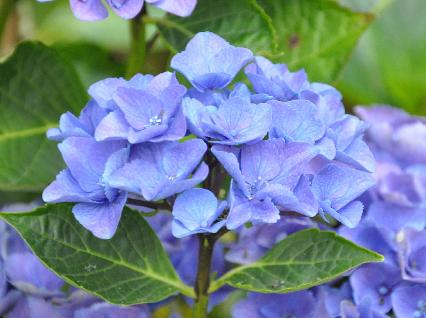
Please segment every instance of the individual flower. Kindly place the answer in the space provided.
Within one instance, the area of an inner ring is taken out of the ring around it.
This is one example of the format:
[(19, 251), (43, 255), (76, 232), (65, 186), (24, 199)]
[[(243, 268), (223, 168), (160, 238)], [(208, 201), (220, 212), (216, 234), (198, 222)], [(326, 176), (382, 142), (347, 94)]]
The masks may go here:
[(253, 104), (248, 100), (238, 97), (233, 97), (224, 100), (218, 107), (211, 105), (204, 105), (196, 99), (190, 98), (185, 98), (183, 103), (184, 113), (188, 120), (190, 129), (192, 133), (213, 143), (228, 145), (238, 145), (248, 143), (253, 143), (262, 140), (267, 133), (271, 125), (272, 117), (272, 113), (271, 106), (265, 103), (257, 104)]
[(255, 92), (268, 95), (280, 101), (287, 101), (295, 99), (298, 97), (299, 92), (308, 87), (308, 83), (307, 76), (304, 69), (294, 73), (290, 72), (285, 64), (274, 64), (266, 58), (256, 55), (254, 63), (248, 65), (245, 69), (245, 73), (252, 84)]
[(199, 32), (188, 43), (184, 51), (175, 55), (171, 62), (171, 67), (184, 75), (193, 86), (201, 91), (218, 89), (226, 87), (231, 82), (242, 67), (252, 60), (253, 56), (252, 52), (248, 49), (233, 46), (216, 34), (209, 32)]
[(85, 137), (94, 138), (95, 130), (101, 120), (106, 116), (108, 112), (103, 108), (98, 105), (94, 100), (91, 100), (81, 112), (80, 116), (78, 118), (69, 112), (68, 112), (60, 116), (59, 128), (53, 128), (49, 129), (47, 133), (47, 137), (52, 140), (58, 141), (62, 141), (69, 137)]
[(230, 210), (227, 220), (227, 229), (234, 229), (249, 221), (269, 223), (276, 223), (280, 217), (280, 209), (298, 212), (310, 216), (317, 214), (317, 206), (309, 187), (309, 181), (303, 175), (303, 170), (309, 161), (317, 155), (317, 151), (309, 144), (301, 143), (292, 143), (286, 144), (285, 140), (276, 139), (274, 140), (262, 141), (253, 145), (246, 145), (239, 149), (222, 146), (213, 146), (212, 152), (230, 175), (233, 178), (229, 195)]
[(375, 168), (375, 160), (369, 148), (363, 139), (363, 135), (368, 127), (366, 123), (361, 121), (354, 116), (346, 115), (331, 125), (328, 131), (328, 137), (332, 139), (336, 146), (336, 160), (346, 163), (355, 167), (355, 168), (373, 172)]
[(137, 145), (132, 148), (129, 160), (124, 166), (113, 173), (108, 182), (114, 187), (137, 194), (142, 195), (145, 200), (151, 201), (155, 201), (167, 198), (173, 195), (194, 187), (201, 182), (207, 177), (209, 169), (205, 163), (200, 163), (207, 148), (206, 144), (200, 139), (194, 139), (183, 142), (174, 142), (152, 143)]
[(250, 318), (267, 318), (290, 317), (298, 318), (317, 317), (318, 306), (318, 302), (311, 291), (301, 291), (287, 294), (267, 294), (249, 293), (247, 297), (234, 305), (232, 309), (232, 316), (235, 318), (245, 317)]
[(127, 196), (126, 192), (113, 187), (109, 183), (111, 175), (114, 171), (123, 166), (128, 156), (128, 150), (123, 142), (118, 141), (104, 142), (97, 142), (91, 138), (71, 137), (59, 144), (59, 149), (68, 168), (59, 173), (55, 180), (43, 191), (43, 200), (50, 203), (67, 202), (77, 202), (73, 208), (73, 214), (80, 223), (97, 237), (105, 239), (111, 238), (116, 231)]
[(401, 281), (400, 273), (398, 268), (392, 264), (387, 262), (377, 264), (368, 264), (356, 270), (350, 277), (350, 282), (353, 289), (353, 293), (356, 304), (360, 304), (364, 298), (370, 298), (372, 309), (376, 310), (382, 313), (387, 313), (392, 309), (391, 296), (394, 290), (400, 285)]
[[(104, 4), (101, 0), (70, 0), (71, 8), (76, 18), (86, 21), (93, 21), (105, 19), (108, 15), (108, 11)], [(183, 0), (178, 1), (174, 0), (145, 0), (146, 2), (161, 9), (173, 14), (184, 17), (191, 15), (192, 12), (196, 6), (197, 0)], [(144, 4), (144, 0), (106, 0), (108, 5), (116, 14), (125, 19), (131, 19), (141, 12)], [(51, 0), (37, 0), (40, 2), (46, 2)]]
[(199, 233), (215, 233), (225, 224), (226, 220), (218, 220), (227, 205), (226, 200), (219, 203), (214, 194), (208, 190), (204, 189), (191, 189), (184, 192), (178, 196), (174, 204), (172, 213), (174, 218), (172, 228), (173, 235), (178, 238)]
[(403, 279), (419, 283), (426, 284), (426, 230), (418, 231), (410, 228), (406, 228), (396, 237), (400, 238), (398, 254), (399, 254), (399, 258)]
[(421, 318), (426, 317), (426, 285), (415, 285), (413, 286), (409, 286), (397, 288), (392, 295), (392, 302), (395, 315), (399, 318)]
[(113, 98), (117, 108), (109, 113), (99, 124), (96, 129), (95, 136), (96, 140), (100, 141), (107, 140), (127, 140), (133, 144), (147, 142), (157, 142), (177, 140), (185, 136), (186, 130), (186, 123), (181, 106), (181, 101), (186, 91), (185, 87), (178, 83), (174, 74), (167, 72), (156, 76), (148, 81), (144, 81), (144, 86), (136, 88), (123, 86), (117, 88)]
[(370, 108), (359, 107), (355, 110), (360, 117), (370, 123), (372, 127), (368, 133), (368, 139), (376, 146), (380, 149), (387, 152), (399, 161), (400, 165), (403, 167), (416, 164), (421, 164), (426, 162), (426, 122), (424, 119), (411, 116), (404, 112), (388, 106), (377, 106)]
[(325, 220), (328, 215), (351, 228), (357, 226), (360, 221), (363, 211), (363, 204), (359, 201), (355, 201), (358, 197), (375, 184), (374, 178), (368, 173), (350, 168), (346, 166), (332, 163), (322, 168), (314, 177), (312, 181), (312, 190), (319, 203), (319, 213)]

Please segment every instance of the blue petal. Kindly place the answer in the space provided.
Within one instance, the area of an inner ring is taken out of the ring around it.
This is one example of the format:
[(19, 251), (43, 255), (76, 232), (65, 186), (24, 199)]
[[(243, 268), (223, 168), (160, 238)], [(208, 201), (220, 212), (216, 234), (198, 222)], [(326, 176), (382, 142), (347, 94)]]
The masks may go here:
[(141, 10), (143, 6), (144, 0), (107, 0), (108, 3), (115, 13), (119, 15), (121, 17), (125, 19), (131, 19), (135, 17)]
[(71, 8), (76, 18), (86, 21), (93, 21), (105, 19), (109, 15), (107, 10), (102, 3), (101, 0), (90, 0), (86, 1), (76, 0), (70, 0)]
[(330, 201), (332, 209), (339, 210), (358, 197), (375, 184), (375, 180), (371, 174), (353, 169), (346, 166), (334, 164), (327, 164), (314, 178), (312, 184), (312, 189), (316, 197), (320, 201)]
[(73, 213), (76, 219), (87, 229), (93, 233), (97, 237), (103, 239), (110, 239), (116, 232), (123, 209), (127, 199), (127, 192), (121, 192), (114, 202), (100, 203), (101, 204), (91, 203), (79, 203), (74, 206)]
[(180, 1), (172, 0), (145, 0), (149, 3), (151, 3), (155, 6), (162, 9), (163, 10), (168, 12), (182, 17), (186, 17), (191, 15), (197, 3), (197, 0), (178, 0)]

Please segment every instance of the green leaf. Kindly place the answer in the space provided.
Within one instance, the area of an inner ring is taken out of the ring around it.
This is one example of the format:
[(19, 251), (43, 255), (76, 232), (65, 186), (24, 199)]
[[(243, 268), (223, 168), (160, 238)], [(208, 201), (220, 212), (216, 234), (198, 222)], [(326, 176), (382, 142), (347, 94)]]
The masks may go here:
[(426, 0), (412, 0), (410, 1), (395, 1), (383, 11), (375, 22), (364, 35), (347, 65), (344, 69), (339, 80), (338, 87), (343, 93), (346, 101), (353, 105), (377, 103), (397, 106), (417, 115), (426, 115), (426, 19), (413, 19), (413, 17), (426, 16)]
[(330, 82), (336, 79), (341, 69), (346, 62), (358, 39), (374, 18), (371, 14), (355, 12), (341, 6), (333, 0), (285, 0), (258, 0), (258, 2), (271, 17), (278, 36), (279, 50), (284, 54), (272, 60), (288, 64), (289, 68), (293, 70), (305, 68), (311, 80), (317, 81)]
[(95, 237), (76, 221), (72, 213), (72, 205), (66, 204), (59, 205), (48, 205), (28, 213), (2, 213), (1, 217), (16, 229), (43, 263), (70, 284), (94, 294), (111, 303), (124, 305), (157, 302), (179, 292), (189, 296), (193, 295), (192, 289), (181, 282), (173, 268), (158, 238), (139, 212), (125, 208), (118, 230), (111, 240), (102, 240)]
[(270, 51), (274, 50), (276, 46), (275, 39), (275, 31), (271, 24), (271, 20), (265, 13), (255, 0), (203, 0), (196, 8), (192, 15), (187, 18), (181, 18), (174, 16), (168, 16), (167, 18), (153, 19), (147, 22), (157, 23), (162, 34), (166, 39), (174, 51), (180, 51), (184, 49), (187, 43), (197, 32), (204, 31), (210, 31), (218, 34), (228, 40), (234, 45), (248, 47), (259, 54), (266, 51)]
[(46, 139), (45, 134), (48, 128), (57, 126), (61, 114), (67, 111), (78, 113), (85, 103), (86, 99), (86, 94), (75, 71), (53, 50), (39, 43), (26, 42), (20, 45), (9, 59), (0, 66), (0, 190), (7, 191), (38, 191), (44, 188), (47, 183), (52, 180), (63, 164), (55, 143)]
[(359, 246), (331, 232), (314, 229), (308, 229), (291, 235), (277, 244), (260, 260), (250, 265), (237, 267), (212, 283), (210, 291), (213, 292), (225, 284), (238, 288), (256, 292), (273, 293), (286, 293), (309, 288), (326, 282), (336, 278), (347, 271), (365, 263), (383, 261), (383, 256)]

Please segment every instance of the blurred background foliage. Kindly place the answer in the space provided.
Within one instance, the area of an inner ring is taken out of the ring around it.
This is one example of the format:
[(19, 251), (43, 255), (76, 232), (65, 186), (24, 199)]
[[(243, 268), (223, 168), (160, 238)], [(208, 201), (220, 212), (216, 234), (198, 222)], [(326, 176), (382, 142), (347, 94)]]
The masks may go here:
[[(277, 31), (276, 44), (282, 48), (277, 55), (268, 38), (268, 25), (254, 17), (252, 8), (246, 8), (236, 0), (230, 7), (222, 4), (225, 0), (202, 0), (190, 21), (171, 16), (168, 21), (191, 25), (187, 29), (192, 32), (208, 28), (221, 34), (236, 44), (251, 46), (256, 52), (268, 55), (273, 59), (289, 64), (293, 70), (304, 66), (312, 79), (333, 83), (342, 91), (348, 107), (359, 104), (385, 103), (401, 107), (415, 114), (426, 115), (426, 18), (426, 0), (339, 0), (341, 5), (357, 12), (373, 14), (376, 18), (361, 20), (357, 17), (343, 18), (334, 14), (335, 8), (326, 8), (327, 1), (311, 1), (317, 4), (309, 10), (297, 7), (298, 0), (284, 0), (289, 3), (285, 11), (273, 8), (279, 0), (258, 0), (267, 13), (273, 14), (273, 23)], [(10, 22), (1, 50), (3, 56), (10, 53), (17, 39), (35, 39), (54, 46), (75, 65), (85, 86), (104, 77), (122, 75), (129, 44), (128, 22), (112, 14), (108, 19), (98, 22), (82, 22), (75, 19), (69, 8), (68, 1), (57, 1), (41, 4), (33, 0), (20, 0), (15, 21)], [(168, 49), (181, 50), (189, 35), (180, 36), (178, 29), (163, 27), (159, 24), (164, 38), (156, 41), (146, 64), (146, 72), (158, 73), (166, 67), (170, 54)], [(316, 60), (299, 57), (314, 52), (315, 46), (298, 45), (298, 41), (305, 41), (304, 37), (317, 37), (311, 43), (333, 41), (319, 49), (333, 50), (331, 61), (316, 56)], [(341, 48), (357, 41), (360, 34), (366, 28), (350, 56)], [(215, 25), (209, 25), (202, 19), (206, 14), (215, 15)], [(315, 23), (319, 23), (321, 19), (329, 21), (329, 25), (321, 23), (323, 30), (315, 30)], [(162, 12), (150, 8), (150, 16), (161, 18)], [(149, 25), (148, 32), (150, 38), (154, 36), (154, 25)], [(216, 10), (222, 6), (227, 12), (226, 16)], [(317, 14), (319, 9), (324, 11), (325, 19)], [(303, 25), (303, 21), (311, 23), (310, 27)], [(341, 37), (333, 36), (340, 31)], [(240, 29), (244, 22), (247, 27)], [(297, 29), (298, 33), (290, 34)], [(251, 21), (250, 25), (243, 21)]]

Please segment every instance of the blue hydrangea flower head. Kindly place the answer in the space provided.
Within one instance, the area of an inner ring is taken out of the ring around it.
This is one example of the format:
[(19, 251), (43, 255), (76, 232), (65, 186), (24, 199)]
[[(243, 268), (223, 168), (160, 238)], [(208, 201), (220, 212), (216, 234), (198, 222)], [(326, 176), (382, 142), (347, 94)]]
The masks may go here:
[(213, 143), (228, 145), (237, 145), (257, 142), (263, 139), (268, 132), (272, 119), (272, 113), (271, 106), (265, 103), (257, 104), (252, 104), (249, 100), (235, 96), (225, 100), (216, 107), (212, 105), (203, 105), (199, 100), (192, 98), (185, 98), (183, 104), (184, 113), (188, 121), (189, 127), (192, 133)]
[(359, 201), (355, 201), (358, 197), (375, 184), (374, 178), (371, 174), (342, 165), (332, 163), (325, 166), (318, 174), (314, 176), (312, 183), (312, 190), (319, 203), (320, 214), (326, 219), (326, 215), (330, 216), (347, 226), (351, 228), (357, 226), (360, 221), (363, 211), (363, 204)]
[(208, 190), (204, 189), (190, 189), (179, 195), (176, 200), (173, 207), (173, 214), (174, 218), (172, 228), (173, 235), (178, 238), (199, 233), (216, 233), (225, 224), (226, 220), (218, 220), (227, 205), (226, 200), (219, 203), (214, 194)]
[(109, 182), (112, 173), (126, 162), (129, 153), (125, 143), (119, 141), (105, 142), (97, 142), (91, 138), (71, 137), (59, 144), (59, 149), (68, 168), (59, 173), (55, 181), (50, 184), (43, 192), (43, 200), (50, 203), (67, 202), (76, 202), (73, 211), (74, 215), (81, 224), (99, 238), (110, 239), (115, 232), (127, 197), (127, 193), (111, 186)]
[(232, 81), (236, 75), (246, 64), (252, 60), (253, 54), (249, 49), (231, 46), (227, 41), (215, 34), (210, 32), (199, 32), (188, 43), (184, 51), (175, 55), (171, 62), (171, 67), (184, 75), (194, 87), (201, 91), (218, 89), (226, 87)]
[(214, 146), (211, 151), (221, 163), (225, 169), (233, 178), (229, 195), (230, 211), (227, 221), (228, 229), (234, 229), (249, 221), (271, 223), (275, 223), (280, 217), (279, 209), (285, 209), (299, 212), (306, 215), (312, 216), (317, 213), (317, 206), (309, 187), (309, 182), (306, 177), (302, 176), (304, 169), (311, 159), (319, 153), (311, 145), (303, 143), (292, 143), (286, 144), (285, 140), (275, 139), (274, 140), (262, 141), (254, 145), (244, 146), (240, 149), (223, 146)]
[(77, 309), (74, 313), (74, 318), (94, 318), (98, 317), (107, 318), (149, 318), (150, 314), (148, 308), (144, 306), (122, 307), (106, 303), (96, 303), (89, 307), (85, 308)]
[(205, 163), (200, 163), (207, 148), (206, 144), (200, 139), (193, 139), (182, 142), (169, 142), (142, 144), (134, 147), (131, 152), (129, 162), (113, 173), (109, 181), (112, 186), (117, 188), (143, 196), (145, 200), (152, 201), (160, 200), (194, 187), (201, 182), (207, 177), (209, 169)]
[(285, 64), (274, 64), (266, 58), (259, 56), (255, 56), (255, 62), (249, 65), (245, 69), (245, 73), (252, 84), (254, 89), (257, 93), (269, 95), (280, 101), (287, 101), (298, 98), (298, 94), (303, 90), (308, 87), (308, 83), (307, 76), (304, 69), (294, 73), (290, 72)]
[[(108, 11), (107, 9), (101, 0), (70, 0), (71, 9), (76, 18), (86, 21), (95, 21), (105, 19), (108, 15)], [(196, 5), (197, 0), (182, 0), (178, 1), (174, 0), (145, 0), (148, 3), (170, 13), (183, 17), (191, 15)], [(125, 19), (131, 19), (141, 12), (144, 4), (144, 0), (107, 0), (106, 1), (109, 7), (119, 16)], [(41, 2), (51, 1), (49, 0), (37, 0)]]
[(150, 79), (148, 83), (144, 77), (143, 86), (135, 87), (123, 86), (117, 88), (113, 98), (117, 108), (109, 113), (98, 125), (95, 134), (96, 140), (100, 141), (107, 140), (127, 140), (133, 144), (145, 142), (149, 141), (154, 142), (177, 140), (183, 137), (186, 132), (186, 123), (181, 106), (181, 101), (186, 91), (185, 87), (178, 83), (174, 74), (169, 72), (165, 72)]

